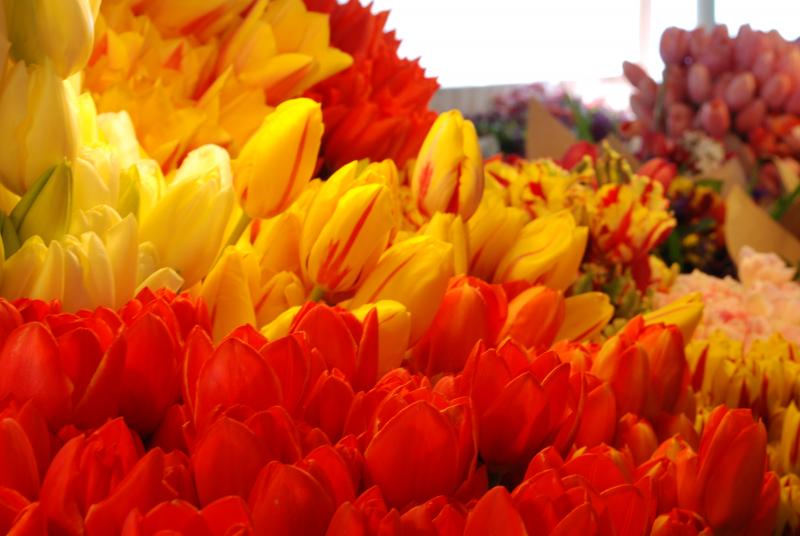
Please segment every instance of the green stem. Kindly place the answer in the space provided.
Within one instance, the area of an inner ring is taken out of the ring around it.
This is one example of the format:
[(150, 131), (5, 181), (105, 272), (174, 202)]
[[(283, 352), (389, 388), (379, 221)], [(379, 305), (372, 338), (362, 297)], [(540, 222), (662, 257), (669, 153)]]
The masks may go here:
[(310, 301), (317, 302), (321, 301), (324, 297), (326, 292), (322, 287), (316, 286), (312, 289), (309, 299)]
[(224, 245), (222, 249), (224, 250), (227, 246), (235, 245), (239, 240), (242, 235), (252, 220), (244, 211), (236, 224), (227, 241)]

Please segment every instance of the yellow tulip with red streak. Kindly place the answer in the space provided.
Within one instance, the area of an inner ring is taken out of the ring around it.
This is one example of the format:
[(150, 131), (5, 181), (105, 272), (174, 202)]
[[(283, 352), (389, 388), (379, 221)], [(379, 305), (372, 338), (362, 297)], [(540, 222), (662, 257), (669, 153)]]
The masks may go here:
[(359, 286), (348, 306), (354, 309), (383, 300), (394, 300), (404, 305), (409, 313), (411, 323), (410, 340), (412, 344), (418, 340), (428, 328), (433, 320), (445, 294), (449, 279), (454, 275), (452, 245), (429, 236), (424, 235), (414, 237), (395, 243), (381, 255), (379, 262)]
[(413, 197), (423, 215), (430, 216), (437, 212), (447, 212), (460, 214), (464, 220), (468, 220), (476, 210), (483, 194), (484, 184), (483, 163), (475, 127), (469, 120), (465, 120), (458, 110), (450, 110), (439, 115), (428, 133), (418, 154), (411, 181)]
[(320, 146), (323, 129), (321, 109), (319, 103), (303, 98), (288, 101), (280, 105), (272, 114), (268, 115), (253, 136), (248, 140), (234, 164), (234, 182), (237, 195), (246, 214), (252, 218), (269, 218), (287, 209), (300, 195), (313, 175)]

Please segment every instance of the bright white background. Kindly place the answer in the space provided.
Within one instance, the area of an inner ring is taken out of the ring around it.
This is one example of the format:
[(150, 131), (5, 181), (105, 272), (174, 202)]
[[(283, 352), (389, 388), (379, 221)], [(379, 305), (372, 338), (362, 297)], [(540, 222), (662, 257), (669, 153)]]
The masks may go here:
[[(662, 30), (671, 25), (690, 28), (697, 24), (697, 1), (690, 0), (373, 0), (377, 10), (392, 9), (389, 24), (402, 40), (401, 54), (412, 58), (421, 57), (423, 66), (445, 87), (475, 86), (525, 83), (540, 81), (585, 81), (619, 77), (623, 59), (642, 63), (653, 76), (659, 79), (662, 66), (658, 53), (658, 41)], [(787, 37), (795, 38), (800, 31), (800, 0), (716, 0), (716, 20), (727, 24), (734, 34), (739, 25), (748, 22), (757, 29), (778, 29)]]

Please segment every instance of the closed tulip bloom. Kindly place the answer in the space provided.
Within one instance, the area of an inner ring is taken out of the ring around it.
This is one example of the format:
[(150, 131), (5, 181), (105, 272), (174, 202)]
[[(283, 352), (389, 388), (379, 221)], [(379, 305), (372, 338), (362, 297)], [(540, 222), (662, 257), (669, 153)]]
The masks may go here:
[(394, 244), (382, 254), (378, 263), (359, 286), (350, 304), (350, 308), (357, 308), (383, 300), (394, 300), (404, 305), (410, 314), (411, 327), (410, 342), (415, 343), (430, 325), (443, 298), (449, 281), (453, 274), (452, 253), (452, 245), (428, 236), (417, 236)]
[(77, 107), (74, 94), (68, 84), (60, 79), (49, 63), (41, 66), (28, 66), (23, 62), (17, 62), (6, 75), (0, 87), (0, 179), (4, 187), (21, 196), (48, 169), (66, 159), (71, 160), (76, 156), (78, 140)]
[(259, 295), (260, 276), (256, 257), (237, 247), (228, 247), (203, 282), (201, 294), (208, 305), (211, 318), (213, 338), (218, 342), (238, 326), (247, 324), (256, 327), (255, 297)]
[(674, 508), (667, 513), (659, 515), (652, 524), (651, 536), (712, 536), (713, 533), (701, 516), (694, 512), (682, 509)]
[(609, 383), (614, 392), (618, 414), (622, 415), (629, 412), (638, 415), (642, 414), (647, 397), (650, 378), (650, 366), (647, 354), (643, 347), (636, 343), (631, 344), (620, 335), (608, 339), (595, 358), (591, 371), (601, 379)]
[(439, 115), (428, 133), (418, 154), (411, 181), (413, 197), (423, 215), (430, 216), (437, 212), (458, 213), (465, 221), (470, 218), (479, 205), (484, 189), (483, 163), (476, 130), (472, 122), (464, 119), (458, 110), (451, 110)]
[(537, 353), (548, 349), (555, 339), (565, 318), (565, 301), (562, 293), (545, 287), (533, 287), (522, 292), (508, 303), (508, 316), (499, 336), (500, 340), (510, 337), (525, 347)]
[(565, 299), (565, 309), (564, 320), (554, 340), (585, 341), (590, 340), (601, 332), (612, 318), (614, 313), (614, 307), (610, 304), (609, 295), (599, 292), (589, 292), (571, 296)]
[(91, 55), (94, 43), (94, 21), (100, 4), (99, 0), (67, 0), (56, 2), (44, 0), (19, 1), (5, 1), (6, 11), (5, 15), (12, 56), (27, 63), (43, 64), (50, 61), (61, 78), (66, 78), (83, 68)]
[(499, 195), (490, 192), (486, 192), (476, 212), (468, 221), (469, 255), (468, 274), (488, 280), (492, 277), (506, 251), (512, 247), (529, 218), (522, 209), (514, 207), (508, 207)]
[(300, 279), (294, 272), (284, 271), (274, 274), (261, 288), (254, 303), (257, 327), (263, 326), (271, 322), (287, 309), (303, 304), (308, 294), (307, 290)]
[[(370, 184), (355, 187), (345, 193), (337, 203), (332, 213), (322, 227), (304, 261), (310, 278), (318, 287), (329, 292), (343, 292), (353, 289), (377, 262), (379, 257), (386, 247), (393, 229), (391, 200), (388, 187), (378, 184)], [(318, 218), (313, 205), (306, 220)]]
[(353, 314), (363, 323), (368, 313), (373, 309), (377, 311), (379, 352), (377, 377), (380, 378), (391, 370), (400, 366), (409, 345), (412, 325), (412, 316), (405, 305), (398, 301), (390, 300), (379, 300), (373, 304), (366, 304), (354, 310)]
[(527, 224), (523, 229), (516, 242), (506, 253), (495, 272), (494, 281), (499, 283), (520, 280), (524, 280), (534, 284), (541, 284), (562, 291), (569, 287), (577, 277), (579, 268), (586, 246), (588, 238), (588, 228), (576, 226), (573, 216), (568, 212), (565, 211), (539, 218)]
[(234, 164), (234, 185), (245, 213), (252, 218), (267, 218), (282, 212), (297, 199), (313, 175), (320, 146), (323, 129), (321, 109), (319, 103), (302, 98), (287, 101), (278, 106), (273, 113), (269, 114), (256, 132), (247, 141)]
[(683, 342), (687, 344), (691, 341), (692, 336), (702, 317), (704, 306), (701, 294), (696, 292), (687, 295), (665, 306), (653, 311), (644, 314), (643, 317), (646, 324), (660, 323), (676, 325), (680, 330), (683, 338)]
[[(22, 242), (35, 235), (40, 236), (45, 243), (58, 239), (68, 230), (72, 215), (72, 204), (73, 176), (70, 167), (65, 161), (49, 169), (33, 184), (31, 189), (22, 197), (10, 214), (11, 219), (17, 230), (17, 235)], [(7, 254), (14, 253), (7, 250)]]
[(209, 145), (193, 150), (186, 158), (161, 198), (142, 221), (140, 231), (141, 241), (149, 241), (155, 246), (162, 264), (173, 268), (181, 274), (187, 287), (191, 287), (207, 274), (221, 247), (225, 231), (234, 203), (229, 156), (221, 147)]
[(467, 229), (460, 215), (454, 214), (436, 213), (425, 226), (420, 229), (420, 233), (434, 237), (453, 246), (453, 264), (455, 271), (455, 275), (466, 275), (468, 266), (468, 250), (469, 250)]

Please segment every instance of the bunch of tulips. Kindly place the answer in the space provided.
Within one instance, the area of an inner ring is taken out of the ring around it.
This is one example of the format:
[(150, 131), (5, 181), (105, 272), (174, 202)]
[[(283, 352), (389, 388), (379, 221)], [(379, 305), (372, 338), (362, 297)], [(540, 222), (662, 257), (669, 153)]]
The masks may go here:
[[(790, 444), (800, 420), (790, 386), (752, 391), (708, 384), (717, 351), (689, 342), (702, 315), (703, 303), (692, 293), (657, 310), (617, 318), (607, 285), (579, 285), (586, 262), (626, 273), (640, 296), (667, 282), (667, 267), (651, 255), (675, 227), (661, 181), (633, 170), (612, 150), (579, 146), (562, 161), (483, 160), (474, 126), (455, 110), (433, 117), (426, 106), (435, 85), (415, 63), (397, 58), (397, 39), (382, 29), (385, 19), (352, 1), (344, 5), (322, 0), (213, 0), (177, 5), (154, 1), (5, 0), (0, 9), (0, 531), (13, 535), (456, 534), (761, 534), (798, 527), (800, 480), (790, 477), (797, 464)], [(774, 379), (775, 368), (764, 365), (763, 381)]]

